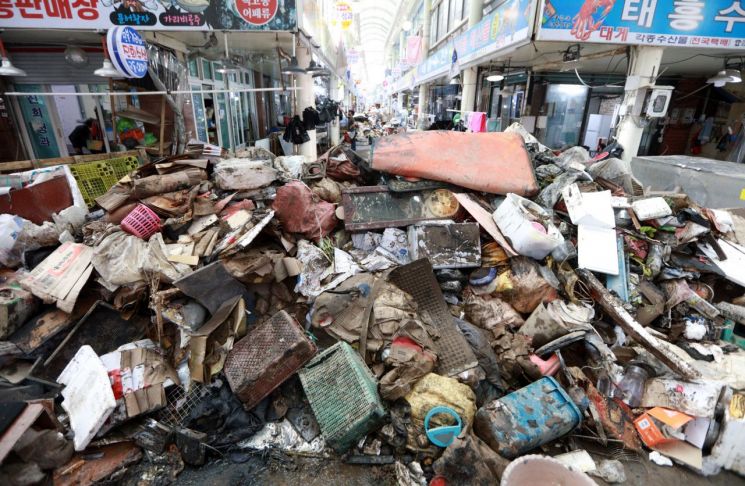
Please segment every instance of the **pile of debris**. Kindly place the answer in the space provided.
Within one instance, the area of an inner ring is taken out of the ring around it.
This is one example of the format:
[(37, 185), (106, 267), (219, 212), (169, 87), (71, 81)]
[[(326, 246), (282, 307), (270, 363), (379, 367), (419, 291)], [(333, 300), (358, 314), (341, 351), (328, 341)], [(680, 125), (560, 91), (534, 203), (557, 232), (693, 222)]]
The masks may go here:
[[(560, 477), (574, 484), (593, 484), (585, 472), (609, 482), (624, 482), (623, 464), (613, 460), (596, 462), (576, 445), (577, 437), (640, 454), (647, 447), (656, 463), (675, 461), (707, 476), (725, 468), (745, 476), (745, 353), (745, 287), (745, 220), (734, 211), (701, 208), (682, 194), (645, 194), (623, 161), (604, 155), (592, 159), (581, 147), (555, 154), (515, 124), (504, 133), (417, 132), (378, 139), (370, 162), (343, 146), (312, 162), (301, 156), (276, 157), (264, 149), (248, 149), (229, 157), (220, 148), (190, 144), (189, 154), (155, 161), (138, 168), (95, 200), (98, 208), (90, 213), (68, 177), (74, 204), (39, 224), (9, 214), (0, 215), (2, 279), (0, 323), (0, 373), (2, 424), (0, 477), (4, 484), (35, 484), (52, 475), (55, 484), (83, 484), (119, 477), (147, 462), (143, 480), (170, 482), (183, 469), (240, 451), (280, 450), (284, 453), (340, 458), (351, 464), (393, 464), (399, 484), (527, 484)], [(556, 455), (555, 443), (574, 452), (550, 458), (536, 453)]]

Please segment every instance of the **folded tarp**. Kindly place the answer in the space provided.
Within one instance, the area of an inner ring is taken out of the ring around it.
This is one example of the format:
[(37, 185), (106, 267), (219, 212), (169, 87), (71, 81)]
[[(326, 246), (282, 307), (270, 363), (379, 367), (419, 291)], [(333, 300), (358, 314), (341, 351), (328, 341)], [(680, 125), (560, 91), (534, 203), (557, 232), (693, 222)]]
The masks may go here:
[(474, 190), (497, 194), (514, 193), (523, 196), (532, 196), (538, 193), (538, 186), (533, 171), (533, 167), (522, 138), (516, 133), (469, 133), (449, 131), (421, 131), (383, 137), (377, 141), (373, 149), (372, 162), (373, 169), (401, 176), (422, 178), (446, 182)]

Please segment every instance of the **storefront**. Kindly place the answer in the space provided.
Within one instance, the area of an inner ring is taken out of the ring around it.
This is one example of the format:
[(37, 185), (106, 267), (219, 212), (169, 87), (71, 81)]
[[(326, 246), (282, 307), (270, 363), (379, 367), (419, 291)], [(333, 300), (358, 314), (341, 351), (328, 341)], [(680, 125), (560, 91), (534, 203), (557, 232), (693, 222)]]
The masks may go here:
[[(295, 45), (302, 46), (321, 67), (328, 66), (326, 78), (319, 76), (309, 88), (321, 99), (331, 97), (331, 77), (336, 83), (336, 66), (320, 60), (337, 59), (336, 51), (325, 53), (310, 42), (310, 37), (294, 33), (299, 26), (295, 0), (279, 0), (262, 9), (237, 12), (224, 2), (211, 2), (199, 11), (180, 12), (178, 4), (167, 10), (159, 3), (148, 4), (141, 9), (100, 4), (88, 9), (75, 9), (59, 18), (44, 10), (31, 14), (28, 8), (13, 6), (4, 11), (4, 27), (8, 27), (2, 34), (10, 58), (26, 75), (5, 76), (3, 106), (11, 121), (6, 128), (22, 141), (21, 147), (4, 155), (9, 160), (62, 157), (79, 153), (116, 151), (133, 146), (127, 135), (136, 134), (136, 146), (146, 146), (153, 155), (171, 153), (177, 142), (184, 144), (190, 140), (212, 143), (233, 150), (248, 146), (282, 128), (285, 117), (300, 113), (294, 95), (299, 89), (295, 75), (282, 75), (279, 67), (289, 64)], [(159, 80), (152, 79), (153, 70), (136, 80), (101, 75), (104, 56), (100, 33), (121, 25), (135, 25), (147, 42), (147, 50), (161, 52), (170, 57), (158, 70)], [(73, 146), (69, 135), (89, 119), (93, 119), (92, 140), (82, 148)]]

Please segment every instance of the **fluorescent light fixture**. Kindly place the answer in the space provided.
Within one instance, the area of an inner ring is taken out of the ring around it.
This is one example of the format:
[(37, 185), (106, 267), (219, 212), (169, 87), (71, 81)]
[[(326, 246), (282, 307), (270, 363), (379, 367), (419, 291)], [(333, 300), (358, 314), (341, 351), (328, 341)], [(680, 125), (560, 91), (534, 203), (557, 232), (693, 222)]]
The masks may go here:
[(224, 73), (229, 73), (236, 72), (240, 69), (236, 64), (229, 60), (227, 60), (222, 62), (220, 66), (216, 70), (216, 72), (226, 74)]

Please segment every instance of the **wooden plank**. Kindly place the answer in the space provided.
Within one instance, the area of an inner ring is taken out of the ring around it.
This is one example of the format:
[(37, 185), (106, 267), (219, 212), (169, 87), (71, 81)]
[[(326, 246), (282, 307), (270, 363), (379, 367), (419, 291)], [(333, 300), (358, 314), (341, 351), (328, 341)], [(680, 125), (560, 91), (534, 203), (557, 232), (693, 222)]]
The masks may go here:
[(34, 168), (34, 163), (30, 160), (25, 160), (23, 161), (17, 161), (0, 163), (0, 172), (13, 172), (29, 170)]
[(199, 264), (199, 257), (195, 255), (168, 255), (168, 261), (178, 263), (186, 264), (191, 266), (195, 266)]
[(672, 345), (658, 339), (653, 336), (625, 310), (621, 301), (607, 290), (589, 270), (578, 269), (577, 273), (590, 290), (590, 294), (596, 303), (614, 323), (623, 329), (629, 336), (677, 374), (687, 379), (695, 379), (700, 377), (700, 373), (688, 363), (678, 356), (674, 350)]

